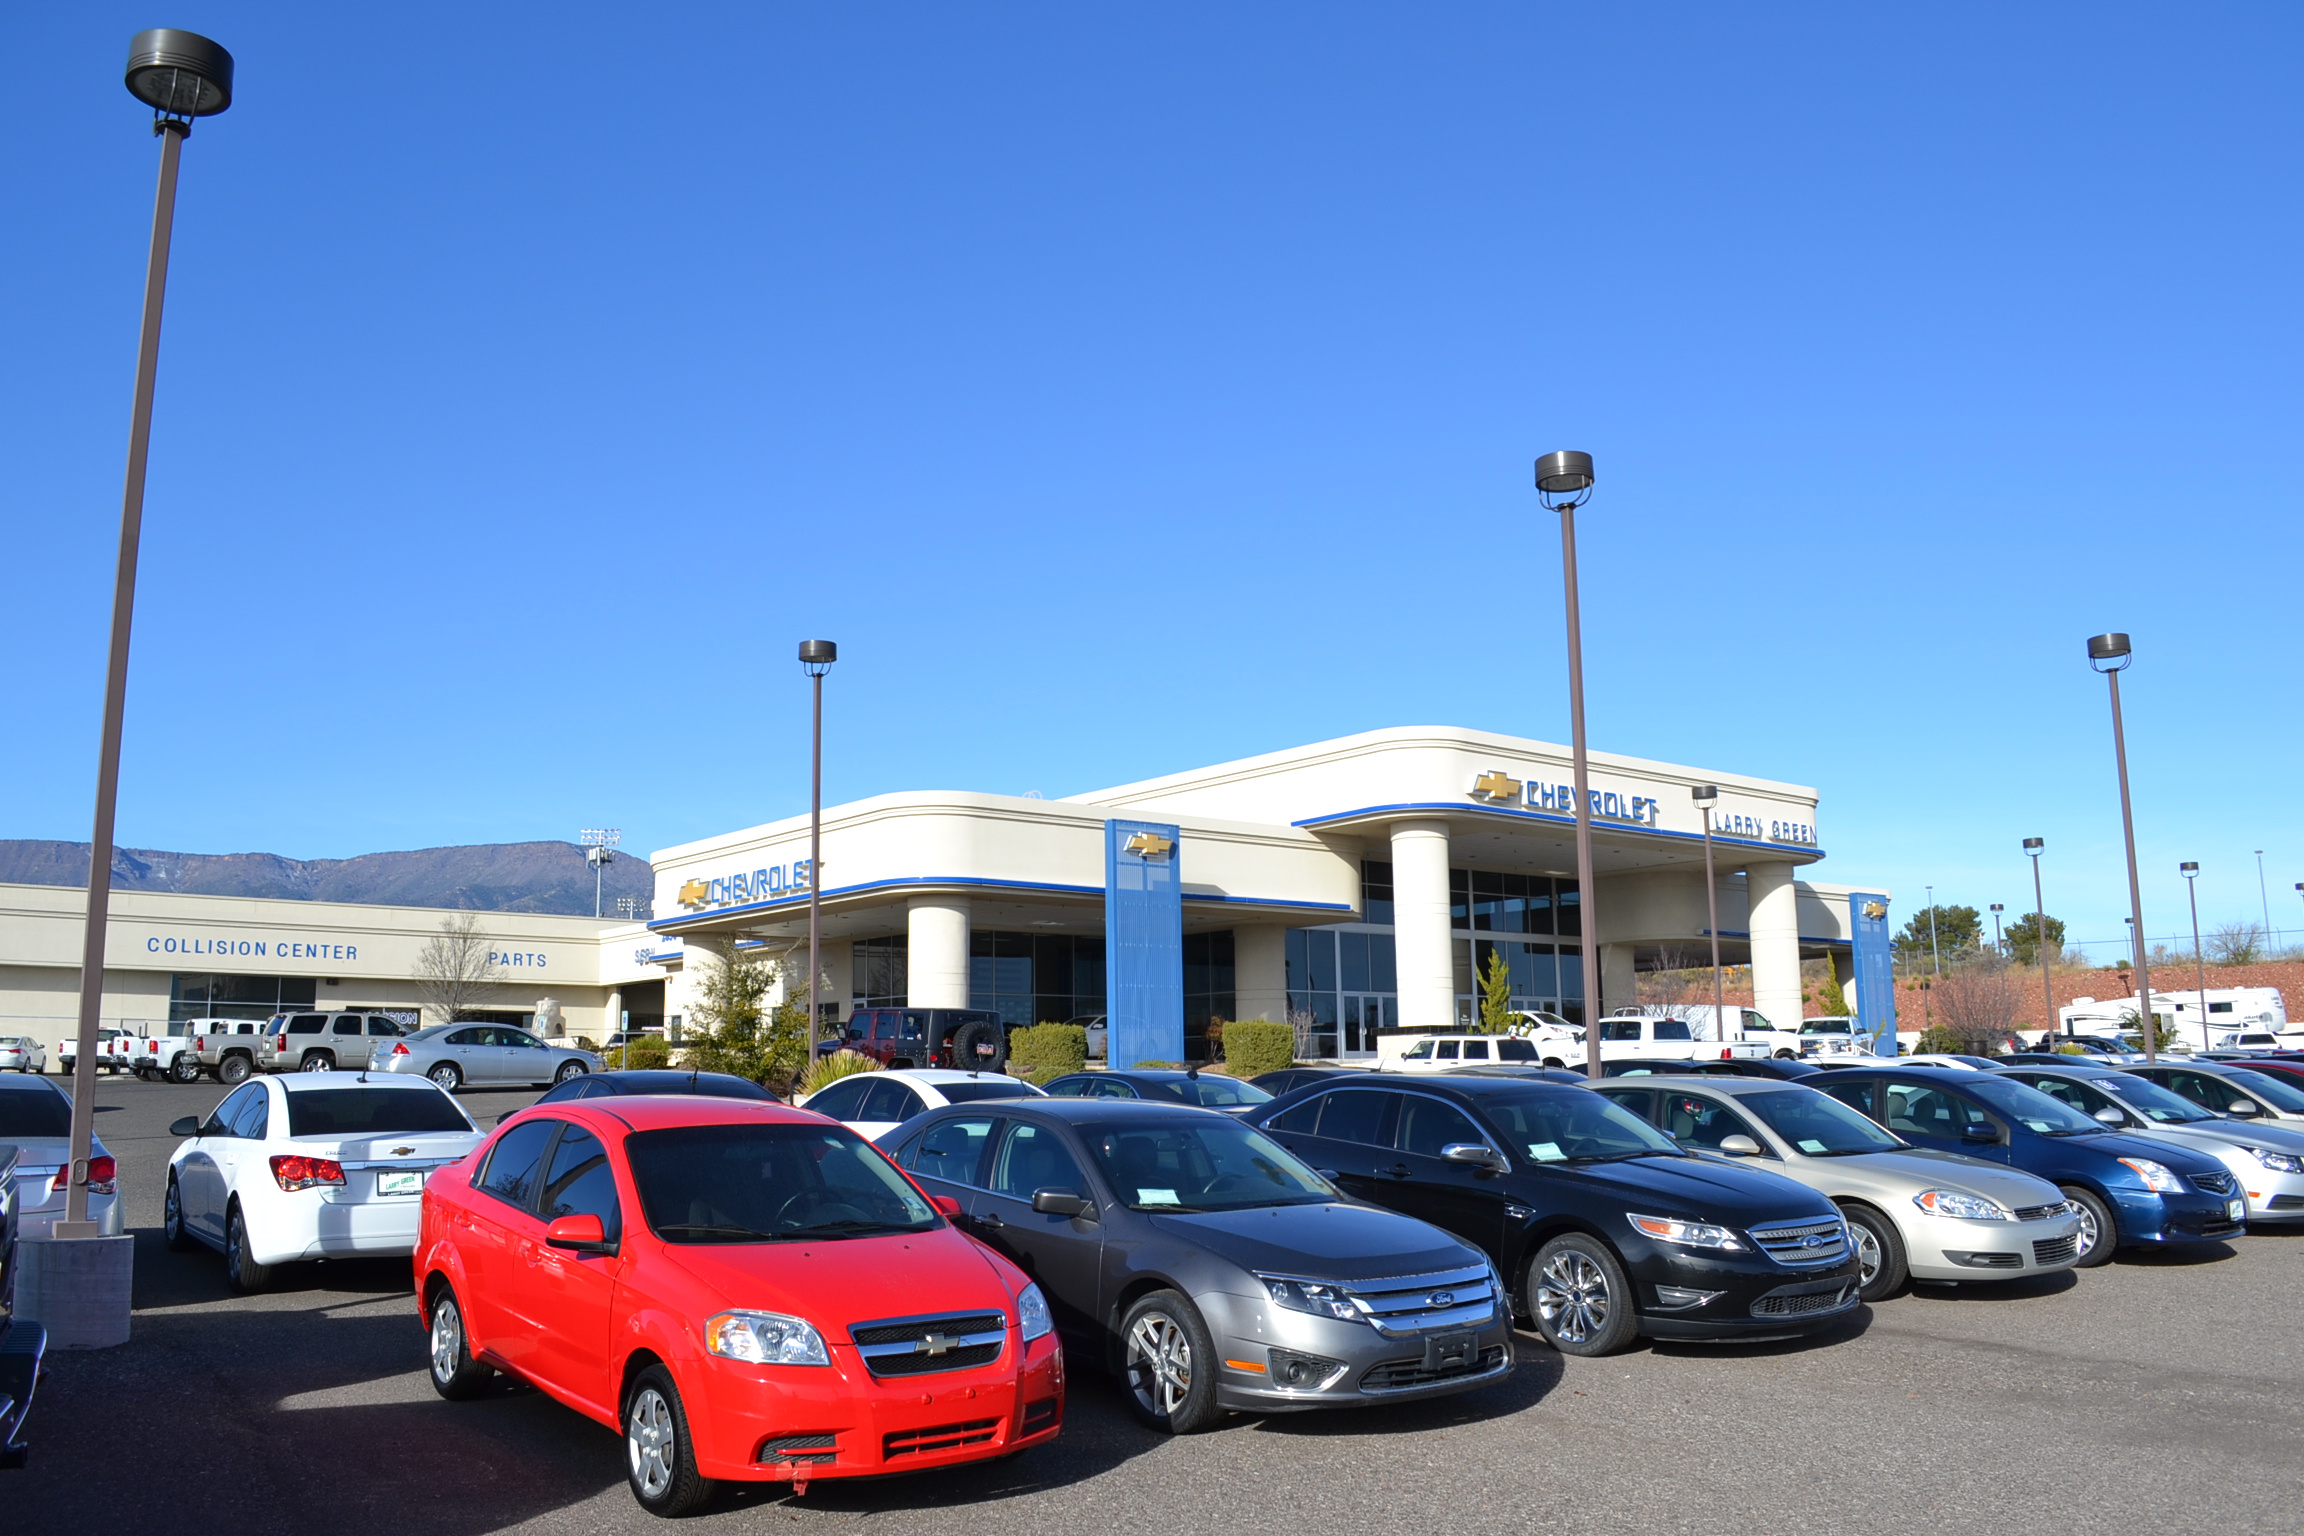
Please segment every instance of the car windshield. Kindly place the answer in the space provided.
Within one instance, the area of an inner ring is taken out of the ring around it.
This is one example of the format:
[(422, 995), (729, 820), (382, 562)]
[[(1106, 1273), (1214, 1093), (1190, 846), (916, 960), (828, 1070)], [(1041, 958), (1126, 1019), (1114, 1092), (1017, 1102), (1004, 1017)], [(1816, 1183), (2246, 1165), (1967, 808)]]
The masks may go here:
[(2089, 1085), (2115, 1095), (2144, 1117), (2157, 1123), (2193, 1123), (2215, 1120), (2216, 1116), (2170, 1091), (2143, 1078), (2121, 1074), (2114, 1076), (2088, 1079)]
[(287, 1093), (289, 1137), (322, 1136), (343, 1137), (433, 1132), (467, 1132), (475, 1129), (452, 1098), (429, 1084), (404, 1088), (363, 1087), (292, 1090)]
[(972, 1081), (934, 1083), (930, 1085), (950, 1103), (965, 1103), (988, 1100), (1043, 1096), (1036, 1087), (1020, 1080), (1008, 1079), (985, 1079)]
[(1852, 1021), (1841, 1019), (1804, 1021), (1799, 1032), (1803, 1035), (1844, 1035), (1852, 1032)]
[(1136, 1086), (1147, 1099), (1164, 1100), (1214, 1108), (1246, 1106), (1268, 1102), (1273, 1096), (1249, 1083), (1215, 1075), (1203, 1075), (1195, 1077), (1141, 1080)]
[(1263, 1134), (1228, 1118), (1210, 1116), (1192, 1120), (1084, 1128), (1084, 1134), (1107, 1180), (1131, 1209), (1156, 1212), (1203, 1212), (1328, 1203), (1341, 1197), (1322, 1178)]
[(2006, 1079), (1961, 1073), (1959, 1087), (1988, 1107), (2020, 1123), (2033, 1132), (2045, 1136), (2096, 1135), (2107, 1128), (2089, 1116), (2029, 1086)]
[(1809, 1156), (1842, 1156), (1894, 1150), (1907, 1145), (1859, 1112), (1820, 1092), (1805, 1088), (1788, 1089), (1740, 1096), (1733, 1100), (1738, 1107), (1748, 1110), (1792, 1146)]
[(1479, 1097), (1478, 1106), (1503, 1131), (1528, 1161), (1540, 1163), (1612, 1160), (1651, 1155), (1686, 1156), (1677, 1144), (1636, 1115), (1600, 1095), (1581, 1088), (1530, 1089)]
[(934, 1210), (882, 1155), (845, 1126), (818, 1124), (744, 1124), (694, 1126), (633, 1133), (624, 1145), (648, 1224), (658, 1236), (671, 1243), (737, 1243), (837, 1239), (932, 1230), (941, 1223)]
[(2260, 1099), (2285, 1113), (2304, 1114), (2304, 1092), (2270, 1075), (2246, 1069), (2234, 1069), (2218, 1075), (2234, 1088)]
[(65, 1095), (44, 1084), (36, 1089), (0, 1091), (0, 1140), (63, 1138), (69, 1136), (71, 1101)]

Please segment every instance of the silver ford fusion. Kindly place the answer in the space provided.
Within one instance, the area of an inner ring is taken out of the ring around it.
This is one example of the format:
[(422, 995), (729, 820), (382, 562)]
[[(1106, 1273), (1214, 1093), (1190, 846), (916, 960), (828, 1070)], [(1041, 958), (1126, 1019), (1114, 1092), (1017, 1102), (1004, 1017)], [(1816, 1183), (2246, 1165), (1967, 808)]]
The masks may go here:
[(1504, 1378), (1513, 1363), (1509, 1305), (1487, 1256), (1454, 1236), (1415, 1218), (1350, 1203), (1329, 1182), (1259, 1131), (1216, 1111), (1138, 1101), (1050, 1097), (955, 1105), (918, 1116), (880, 1141), (931, 1195), (958, 1206), (961, 1226), (1014, 1261), (1038, 1282), (1075, 1357), (1110, 1362), (1140, 1418), (1156, 1429), (1184, 1434), (1225, 1414), (1363, 1405), (1457, 1392)]
[(426, 1028), (397, 1039), (380, 1039), (373, 1042), (367, 1070), (425, 1076), (447, 1092), (462, 1087), (521, 1087), (555, 1085), (601, 1068), (600, 1060), (590, 1052), (550, 1046), (522, 1029), (497, 1025), (454, 1023)]
[(1835, 1201), (1847, 1217), (1856, 1242), (1862, 1297), (1872, 1303), (1894, 1295), (1908, 1278), (1965, 1282), (2013, 1279), (2071, 1268), (2081, 1255), (2081, 1220), (2056, 1186), (2032, 1175), (1953, 1153), (1914, 1147), (1823, 1092), (1793, 1083), (1755, 1079), (1659, 1077), (1609, 1080), (1596, 1090), (1646, 1119), (1690, 1150), (1714, 1152), (1790, 1177)]

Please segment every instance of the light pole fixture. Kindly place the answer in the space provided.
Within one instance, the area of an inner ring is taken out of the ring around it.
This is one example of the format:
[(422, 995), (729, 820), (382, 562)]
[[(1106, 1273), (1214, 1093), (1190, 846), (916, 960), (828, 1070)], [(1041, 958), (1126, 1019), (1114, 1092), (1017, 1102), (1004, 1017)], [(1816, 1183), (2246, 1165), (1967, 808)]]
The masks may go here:
[(2254, 850), (2259, 872), (2260, 902), (2265, 933), (2265, 943), (2268, 954), (2274, 942), (2269, 915), (2268, 888), (2265, 878), (2263, 859), (2263, 850)]
[(2057, 1028), (2057, 1017), (2054, 1003), (2051, 964), (2045, 927), (2046, 922), (2039, 861), (2044, 849), (2044, 838), (2023, 838), (2023, 850), (2032, 862), (2035, 887), (2035, 934), (2036, 952), (2040, 960), (2043, 978), (2046, 1030), (2053, 1034)]
[(2107, 677), (2131, 896), (2131, 937), (2138, 987), (2140, 1028), (2148, 1064), (2156, 1062), (2156, 1032), (2149, 1003), (2150, 991), (2141, 908), (2140, 879), (2137, 865), (2118, 676), (2132, 663), (2132, 648), (2128, 634), (2114, 632), (2091, 637), (2086, 644), (2091, 668)]
[(1692, 799), (1702, 815), (1705, 865), (1705, 883), (1713, 976), (1715, 984), (1715, 1022), (1720, 1043), (1725, 1046), (1728, 1040), (1724, 1001), (1724, 985), (1720, 946), (1713, 851), (1712, 814), (1718, 800), (1718, 791), (1715, 785), (1692, 786)]
[(233, 60), (225, 49), (205, 37), (172, 28), (138, 32), (131, 42), (124, 80), (130, 93), (154, 110), (153, 131), (162, 144), (148, 260), (117, 557), (90, 857), (70, 1131), (71, 1158), (65, 1215), (52, 1232), (59, 1239), (95, 1238), (98, 1230), (87, 1218), (87, 1170), (93, 1138), (95, 1055), (103, 985), (121, 738), (152, 410), (181, 145), (196, 118), (223, 112), (232, 100)]
[(1991, 903), (1989, 909), (1992, 914), (1995, 927), (1995, 949), (2004, 949), (2001, 918), (2004, 907), (2002, 903)]
[(2199, 870), (2198, 862), (2187, 861), (2180, 863), (2180, 872), (2186, 880), (2195, 945), (2196, 979), (2201, 1031), (2201, 1049), (2208, 1049), (2210, 1045), (2207, 1026), (2208, 1014), (2205, 980), (2204, 959), (2197, 911), (2196, 882)]
[(806, 640), (798, 646), (798, 659), (813, 685), (811, 824), (809, 876), (809, 982), (808, 1063), (814, 1063), (820, 1026), (819, 981), (821, 970), (820, 894), (821, 882), (821, 771), (823, 678), (837, 659), (837, 644), (827, 640)]
[(616, 850), (621, 838), (621, 829), (595, 829), (583, 829), (580, 833), (580, 843), (586, 850), (586, 860), (594, 869), (596, 879), (595, 918), (602, 916), (602, 896), (604, 885), (604, 869), (617, 858)]
[(1561, 527), (1574, 786), (1576, 797), (1576, 836), (1584, 1023), (1588, 1076), (1597, 1082), (1603, 1075), (1600, 1042), (1600, 980), (1597, 949), (1596, 897), (1591, 834), (1591, 808), (1583, 692), (1578, 581), (1574, 527), (1574, 511), (1589, 500), (1595, 482), (1593, 460), (1588, 453), (1558, 450), (1535, 461), (1535, 483), (1543, 506), (1559, 514)]
[(1938, 943), (1936, 909), (1933, 899), (1933, 886), (1926, 886), (1929, 904), (1928, 911), (1929, 918), (1932, 973), (1937, 976), (1941, 976), (1940, 949)]

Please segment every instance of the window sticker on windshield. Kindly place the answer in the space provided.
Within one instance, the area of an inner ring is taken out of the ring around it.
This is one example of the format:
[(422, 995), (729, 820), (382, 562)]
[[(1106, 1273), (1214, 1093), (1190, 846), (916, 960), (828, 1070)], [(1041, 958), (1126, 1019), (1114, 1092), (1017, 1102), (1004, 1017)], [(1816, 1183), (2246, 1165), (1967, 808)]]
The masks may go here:
[(1178, 1205), (1182, 1203), (1173, 1189), (1161, 1188), (1144, 1188), (1140, 1187), (1137, 1192), (1139, 1204), (1152, 1205)]
[(1565, 1160), (1565, 1155), (1557, 1144), (1553, 1142), (1529, 1143), (1528, 1150), (1531, 1158), (1540, 1162)]
[(2027, 1119), (2025, 1123), (2029, 1129), (2036, 1133), (2045, 1134), (2055, 1128), (2051, 1122), (2033, 1119)]
[(1797, 1143), (1801, 1151), (1812, 1154), (1823, 1154), (1826, 1150), (1826, 1144), (1820, 1140), (1810, 1139), (1802, 1139)]

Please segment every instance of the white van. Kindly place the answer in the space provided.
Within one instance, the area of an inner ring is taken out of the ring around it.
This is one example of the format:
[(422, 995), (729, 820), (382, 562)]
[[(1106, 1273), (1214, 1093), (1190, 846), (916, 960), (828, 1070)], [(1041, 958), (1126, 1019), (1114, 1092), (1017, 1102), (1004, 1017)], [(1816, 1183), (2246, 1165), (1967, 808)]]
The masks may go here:
[(1684, 1004), (1619, 1008), (1609, 1018), (1641, 1017), (1677, 1020), (1688, 1024), (1691, 1039), (1698, 1042), (1751, 1043), (1766, 1047), (1760, 1054), (1781, 1058), (1797, 1057), (1801, 1050), (1801, 1037), (1796, 1030), (1780, 1029), (1755, 1008), (1730, 1004), (1725, 1011), (1726, 1032), (1720, 1028), (1721, 1014), (1714, 1004)]

